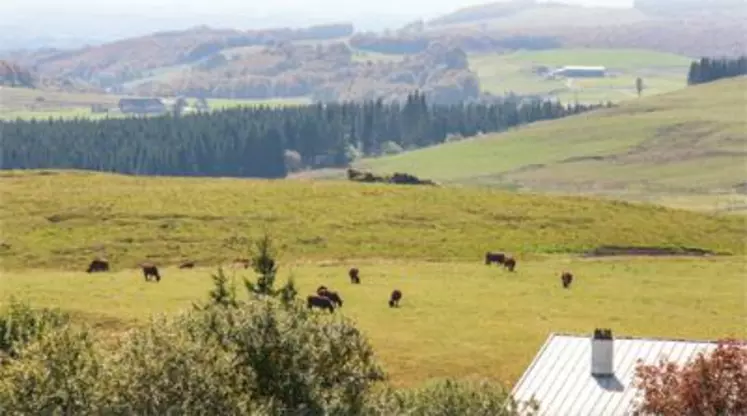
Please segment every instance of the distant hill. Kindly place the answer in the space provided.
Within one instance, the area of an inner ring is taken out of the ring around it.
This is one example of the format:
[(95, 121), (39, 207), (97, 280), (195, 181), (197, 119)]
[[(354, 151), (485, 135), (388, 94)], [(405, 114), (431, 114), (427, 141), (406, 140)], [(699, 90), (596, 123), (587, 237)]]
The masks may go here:
[(376, 159), (362, 160), (356, 167), (382, 172), (405, 172), (448, 183), (487, 185), (548, 192), (595, 193), (628, 198), (652, 198), (675, 195), (696, 196), (716, 193), (747, 194), (747, 186), (744, 175), (747, 162), (747, 134), (744, 128), (744, 92), (747, 87), (747, 77), (740, 77), (687, 88), (676, 92), (627, 102), (618, 108), (601, 110), (560, 120), (538, 123), (506, 133), (488, 135)]
[(36, 78), (29, 70), (9, 61), (0, 60), (0, 85), (5, 86), (17, 87), (34, 88), (38, 80)]

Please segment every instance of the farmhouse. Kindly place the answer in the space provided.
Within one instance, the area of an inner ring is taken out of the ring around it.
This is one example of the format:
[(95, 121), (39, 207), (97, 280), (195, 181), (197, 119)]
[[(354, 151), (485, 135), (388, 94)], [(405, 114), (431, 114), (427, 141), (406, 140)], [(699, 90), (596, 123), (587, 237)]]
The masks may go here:
[(549, 73), (549, 77), (566, 77), (589, 78), (597, 78), (606, 76), (606, 68), (602, 66), (565, 66), (554, 70)]
[(638, 398), (637, 389), (632, 385), (638, 358), (645, 364), (656, 364), (661, 358), (682, 365), (695, 358), (699, 352), (708, 353), (716, 349), (717, 344), (712, 342), (652, 339), (622, 337), (613, 339), (611, 331), (597, 329), (592, 336), (551, 334), (511, 392), (518, 401), (529, 401), (533, 396), (539, 405), (538, 415), (558, 416), (569, 415), (627, 416), (632, 414)]
[(151, 114), (159, 114), (167, 112), (168, 110), (166, 106), (161, 99), (155, 98), (122, 98), (119, 102), (119, 108), (122, 113)]

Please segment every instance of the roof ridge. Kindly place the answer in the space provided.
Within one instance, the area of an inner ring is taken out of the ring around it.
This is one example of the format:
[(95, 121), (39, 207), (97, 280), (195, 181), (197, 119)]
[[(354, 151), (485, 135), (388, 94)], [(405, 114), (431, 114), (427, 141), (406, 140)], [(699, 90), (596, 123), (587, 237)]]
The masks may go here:
[[(613, 339), (620, 340), (638, 340), (661, 341), (677, 342), (700, 343), (717, 344), (718, 340), (706, 339), (692, 339), (678, 338), (656, 337), (625, 335), (620, 336), (615, 334), (613, 330)], [(586, 338), (591, 339), (591, 334), (585, 334), (565, 332), (552, 332), (548, 338), (555, 336), (573, 337), (580, 338)]]

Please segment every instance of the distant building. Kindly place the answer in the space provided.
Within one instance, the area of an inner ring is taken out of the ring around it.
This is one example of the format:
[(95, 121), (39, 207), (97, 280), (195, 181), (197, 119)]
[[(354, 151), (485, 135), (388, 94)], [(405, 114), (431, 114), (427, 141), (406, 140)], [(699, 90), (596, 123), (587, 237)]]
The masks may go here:
[(119, 102), (119, 108), (122, 113), (149, 114), (160, 114), (168, 112), (168, 109), (161, 99), (157, 98), (122, 98)]
[(634, 338), (613, 338), (611, 331), (597, 330), (590, 336), (551, 334), (513, 389), (512, 394), (516, 400), (526, 402), (533, 398), (539, 403), (538, 416), (569, 416), (573, 415), (624, 416), (632, 415), (638, 396), (638, 390), (632, 385), (638, 358), (646, 365), (658, 364), (659, 358), (674, 362), (681, 366), (693, 359), (701, 352), (707, 354), (717, 348), (716, 342)]
[(607, 76), (607, 69), (602, 66), (565, 66), (549, 72), (549, 77), (578, 77), (576, 78), (588, 77), (595, 78)]

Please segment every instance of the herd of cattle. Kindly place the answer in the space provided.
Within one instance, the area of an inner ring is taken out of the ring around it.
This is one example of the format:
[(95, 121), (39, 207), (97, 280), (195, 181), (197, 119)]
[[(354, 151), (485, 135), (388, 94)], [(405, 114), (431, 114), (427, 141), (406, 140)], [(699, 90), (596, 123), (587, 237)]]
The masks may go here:
[[(308, 309), (317, 308), (334, 312), (335, 309), (343, 305), (343, 301), (338, 292), (329, 290), (327, 287), (322, 285), (317, 289), (316, 294), (307, 296), (307, 305)], [(485, 257), (485, 265), (497, 264), (501, 265), (512, 273), (516, 267), (516, 260), (512, 257), (508, 256), (503, 253), (491, 252), (486, 252)], [(149, 263), (144, 263), (140, 265), (146, 281), (153, 281), (160, 282), (161, 276), (156, 265)], [(106, 260), (98, 259), (94, 259), (90, 264), (87, 270), (88, 273), (109, 271), (109, 264)], [(395, 288), (390, 295), (388, 303), (390, 307), (398, 307), (399, 303), (402, 298), (402, 292)], [(361, 284), (359, 268), (351, 268), (348, 273), (350, 280), (352, 284)], [(573, 276), (570, 272), (564, 271), (561, 275), (561, 281), (563, 288), (569, 288), (573, 280)], [(179, 269), (189, 269), (194, 268), (195, 263), (190, 261), (179, 264)], [(250, 265), (248, 260), (242, 259), (235, 261), (246, 269)]]

